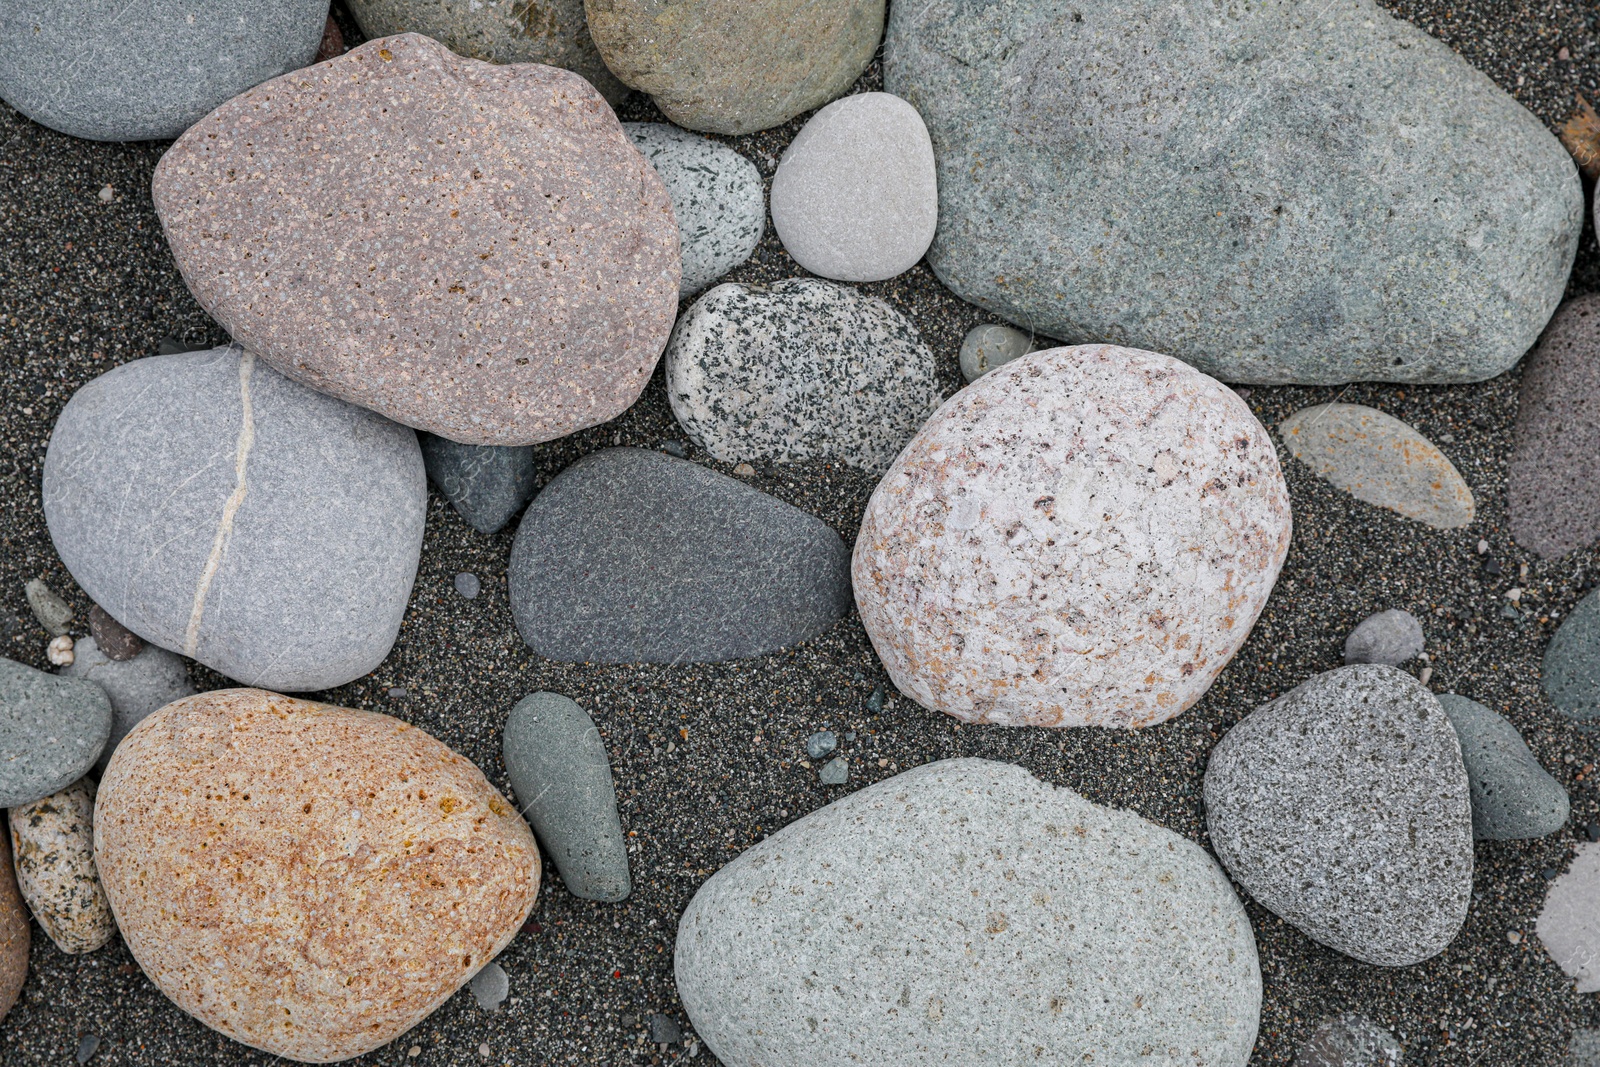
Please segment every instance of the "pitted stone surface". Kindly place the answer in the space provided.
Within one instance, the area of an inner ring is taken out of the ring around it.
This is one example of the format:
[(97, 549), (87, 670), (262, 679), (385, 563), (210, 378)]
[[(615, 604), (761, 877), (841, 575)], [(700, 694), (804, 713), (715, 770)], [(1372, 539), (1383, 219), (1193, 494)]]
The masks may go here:
[(1437, 699), (1411, 676), (1386, 665), (1353, 665), (1318, 675), (1245, 717), (1213, 748), (1203, 783), (1207, 822), (1213, 848), (1231, 875), (1260, 903), (1315, 940), (1361, 961), (1384, 966), (1406, 966), (1439, 954), (1455, 936), (1465, 919), (1472, 889), (1473, 833), (1468, 780), (1457, 735)]
[(798, 820), (742, 853), (703, 884), (679, 922), (675, 961), (677, 988), (697, 1034), (726, 1067), (773, 1065), (928, 1067), (939, 1065), (1133, 1064), (1160, 1048), (1164, 1063), (1243, 1067), (1256, 1037), (1262, 984), (1249, 920), (1216, 862), (1194, 843), (1127, 812), (1092, 804), (1070, 790), (1041, 783), (1019, 767), (974, 758), (930, 763), (871, 786)]
[(100, 685), (80, 679), (49, 674), (0, 657), (0, 807), (9, 808), (37, 800), (70, 786), (88, 771), (105, 748), (113, 726), (113, 705)]
[(812, 279), (792, 279), (769, 285), (721, 284), (683, 314), (665, 356), (668, 396), (676, 418), (697, 445), (724, 462), (836, 459), (873, 473), (882, 473), (940, 402), (934, 357), (911, 322), (880, 299), (847, 287)]
[(1111, 346), (1081, 346), (1034, 353), (989, 373), (948, 400), (909, 444), (873, 493), (853, 553), (854, 589), (863, 624), (897, 688), (923, 705), (969, 721), (1018, 725), (1138, 727), (1166, 720), (1195, 703), (1242, 644), (1268, 598), (1288, 548), (1291, 526), (1288, 493), (1268, 434), (1233, 391), (1170, 357)]
[(137, 726), (114, 756), (103, 780), (95, 828), (95, 858), (126, 943), (148, 977), (178, 1006), (234, 1040), (288, 1059), (322, 1063), (354, 1056), (386, 1044), (428, 1015), (510, 943), (531, 911), (539, 886), (538, 848), (524, 821), (472, 763), (419, 729), (385, 715), (312, 703), (257, 690), (207, 692), (169, 705)]
[(17, 886), (9, 832), (0, 836), (0, 1021), (4, 1018), (19, 997), (27, 976), (31, 941), (29, 914)]
[(1600, 993), (1600, 907), (1595, 906), (1600, 897), (1600, 843), (1586, 842), (1579, 846), (1568, 870), (1552, 882), (1536, 925), (1537, 934), (1546, 950), (1566, 975), (1576, 979), (1578, 993)]
[(268, 83), (236, 98), (193, 127), (162, 158), (152, 183), (155, 205), (179, 268), (196, 299), (232, 336), (292, 379), (399, 421), (464, 443), (518, 445), (550, 440), (610, 419), (637, 400), (669, 336), (678, 304), (678, 232), (666, 190), (598, 93), (578, 76), (539, 64), (494, 65), (457, 57), (429, 38), (404, 34), (369, 42), (346, 55)]
[(90, 953), (100, 948), (116, 934), (117, 927), (97, 873), (93, 843), (96, 792), (94, 783), (86, 777), (55, 794), (9, 810), (9, 826), (19, 891), (40, 926), (62, 952), (71, 955)]
[(1600, 719), (1600, 590), (1587, 595), (1571, 610), (1549, 642), (1542, 659), (1540, 684), (1558, 711), (1569, 718), (1584, 721)]
[(1458, 735), (1469, 780), (1475, 838), (1481, 840), (1511, 840), (1541, 837), (1559, 830), (1569, 819), (1571, 803), (1564, 787), (1547, 772), (1530, 751), (1517, 729), (1505, 718), (1477, 702), (1457, 695), (1445, 694), (1437, 697)]
[(84, 679), (101, 687), (109, 698), (114, 715), (109, 736), (93, 766), (96, 777), (101, 776), (116, 747), (131, 729), (151, 713), (171, 702), (193, 694), (185, 661), (168, 650), (145, 644), (139, 653), (127, 660), (111, 660), (101, 651), (95, 638), (89, 637), (76, 641), (74, 662), (61, 670), (61, 676)]

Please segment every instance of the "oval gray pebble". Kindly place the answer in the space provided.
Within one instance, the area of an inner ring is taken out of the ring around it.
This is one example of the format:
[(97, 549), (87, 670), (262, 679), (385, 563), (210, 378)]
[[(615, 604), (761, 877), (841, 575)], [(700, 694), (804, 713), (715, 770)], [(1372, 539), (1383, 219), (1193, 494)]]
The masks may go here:
[(490, 962), (470, 981), (470, 988), (480, 1007), (486, 1011), (497, 1011), (508, 996), (509, 988), (509, 978), (504, 969), (496, 962)]
[(476, 598), (481, 590), (481, 582), (475, 574), (468, 572), (457, 573), (454, 579), (454, 586), (457, 592), (463, 597), (470, 600)]

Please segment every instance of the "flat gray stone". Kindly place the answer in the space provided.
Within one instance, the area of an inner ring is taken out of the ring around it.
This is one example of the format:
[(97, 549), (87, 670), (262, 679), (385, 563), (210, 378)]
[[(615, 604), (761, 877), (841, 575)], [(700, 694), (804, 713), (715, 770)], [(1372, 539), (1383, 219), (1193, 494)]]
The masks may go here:
[(983, 324), (974, 327), (965, 335), (959, 354), (959, 363), (964, 379), (970, 383), (990, 371), (1013, 361), (1034, 349), (1033, 341), (1027, 333), (1010, 326), (999, 324)]
[(841, 757), (830, 761), (819, 770), (819, 781), (824, 785), (839, 786), (847, 783), (849, 776), (849, 766), (847, 760)]
[(815, 279), (792, 279), (769, 285), (723, 284), (708, 292), (680, 318), (665, 355), (668, 397), (678, 421), (696, 444), (723, 462), (835, 459), (872, 473), (882, 473), (941, 402), (934, 356), (910, 321), (885, 302), (854, 289)]
[(604, 742), (589, 715), (569, 697), (542, 691), (522, 699), (511, 712), (502, 737), (503, 757), (517, 800), (540, 842), (559, 871), (569, 893), (584, 899), (614, 903), (625, 899), (631, 891), (627, 851), (619, 818), (612, 774)]
[(1296, 1048), (1294, 1067), (1398, 1067), (1402, 1061), (1403, 1049), (1393, 1035), (1366, 1018), (1351, 1013), (1322, 1021), (1307, 1039)]
[(1562, 297), (1583, 220), (1584, 199), (1575, 164), (1543, 123), (1440, 41), (1367, 0), (1292, 0), (1222, 10), (1208, 0), (923, 0), (892, 5), (884, 52), (884, 87), (914, 105), (929, 126), (940, 174), (940, 226), (927, 260), (959, 297), (1068, 343), (1107, 342), (1169, 354), (1227, 382), (1331, 384), (1359, 380), (1443, 383), (1482, 380), (1506, 370), (1531, 347)]
[(1397, 667), (1415, 658), (1424, 651), (1424, 635), (1420, 624), (1414, 616), (1402, 609), (1390, 609), (1371, 616), (1359, 623), (1346, 639), (1343, 650), (1344, 664), (1375, 663)]
[(1600, 1067), (1600, 1029), (1575, 1030), (1570, 1043), (1567, 1058), (1561, 1067)]
[(1568, 870), (1551, 882), (1545, 902), (1536, 923), (1536, 932), (1545, 949), (1565, 974), (1576, 980), (1577, 993), (1600, 993), (1600, 907), (1595, 906), (1600, 897), (1600, 843), (1587, 842), (1580, 844)]
[(882, 281), (913, 268), (930, 246), (938, 220), (938, 200), (934, 153), (925, 124), (912, 106), (890, 93), (870, 92), (848, 96), (825, 106), (808, 121), (784, 153), (772, 182), (771, 209), (774, 227), (787, 252), (806, 270), (825, 278), (853, 282)]
[(71, 607), (41, 579), (32, 579), (25, 584), (25, 596), (30, 609), (42, 628), (53, 636), (61, 636), (68, 633), (73, 614)]
[(112, 731), (113, 713), (111, 700), (99, 685), (78, 679), (58, 677), (0, 657), (0, 808), (16, 807), (46, 797), (74, 783), (96, 763)]
[(221, 103), (260, 83), (311, 63), (321, 44), (328, 10), (327, 0), (283, 0), (264, 4), (242, 0), (147, 0), (133, 10), (113, 0), (12, 0), (0, 5), (0, 97), (36, 122), (73, 136), (108, 142), (174, 138)]
[(1512, 840), (1542, 837), (1562, 828), (1570, 816), (1568, 792), (1533, 756), (1519, 732), (1508, 720), (1478, 702), (1456, 695), (1447, 694), (1437, 697), (1458, 735), (1469, 780), (1475, 838), (1481, 840)]
[(627, 122), (622, 125), (632, 142), (658, 172), (671, 200), (679, 231), (681, 262), (680, 298), (690, 298), (751, 257), (765, 230), (766, 207), (762, 177), (753, 163), (731, 147), (665, 124)]
[(1600, 589), (1584, 597), (1571, 611), (1552, 637), (1543, 657), (1540, 682), (1542, 687), (1559, 712), (1571, 719), (1583, 721), (1600, 719)]
[(102, 775), (116, 747), (130, 730), (150, 714), (169, 703), (195, 693), (188, 676), (187, 666), (182, 658), (165, 649), (146, 644), (136, 656), (122, 661), (111, 660), (101, 651), (94, 637), (78, 639), (74, 647), (74, 662), (61, 670), (62, 677), (81, 678), (99, 685), (109, 698), (114, 715), (108, 739), (93, 766), (96, 778)]
[(327, 689), (369, 673), (385, 658), (398, 632), (418, 564), (426, 509), (426, 485), (421, 455), (412, 430), (288, 380), (237, 346), (136, 360), (95, 378), (73, 396), (56, 422), (45, 461), (42, 493), (46, 522), (59, 555), (83, 591), (146, 641), (187, 656), (247, 685), (282, 691)]
[(1257, 1033), (1262, 985), (1250, 922), (1223, 873), (1200, 846), (1128, 812), (1099, 806), (1006, 764), (973, 758), (929, 763), (852, 794), (783, 828), (738, 856), (701, 886), (679, 922), (675, 961), (678, 992), (695, 1032), (726, 1067), (804, 1064), (810, 1067), (930, 1067), (940, 1065), (1134, 1064), (1160, 1049), (1160, 1062), (1237, 1067), (1247, 1062)]
[(537, 484), (537, 470), (533, 446), (502, 446), (462, 444), (431, 434), (418, 434), (428, 477), (468, 524), (483, 535), (498, 532), (535, 495)]
[(491, 1013), (498, 1010), (509, 994), (509, 977), (503, 968), (496, 962), (489, 962), (469, 983), (471, 991), (480, 1008)]
[(1211, 844), (1229, 872), (1257, 901), (1315, 940), (1361, 961), (1384, 966), (1404, 966), (1432, 957), (1449, 945), (1465, 918), (1472, 890), (1473, 842), (1469, 785), (1456, 733), (1436, 698), (1412, 677), (1392, 667), (1363, 664), (1321, 673), (1242, 719), (1212, 750), (1203, 785)]

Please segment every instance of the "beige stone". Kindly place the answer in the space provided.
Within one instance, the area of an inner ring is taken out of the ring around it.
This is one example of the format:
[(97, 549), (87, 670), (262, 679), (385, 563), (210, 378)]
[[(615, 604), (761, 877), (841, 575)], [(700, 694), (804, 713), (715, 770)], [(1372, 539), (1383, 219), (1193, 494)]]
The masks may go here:
[(17, 1000), (27, 976), (31, 938), (31, 929), (26, 908), (17, 887), (8, 835), (0, 835), (0, 1020), (6, 1015)]
[(93, 952), (105, 944), (116, 934), (116, 926), (97, 872), (93, 852), (93, 831), (96, 791), (92, 780), (85, 778), (58, 792), (34, 802), (10, 809), (9, 819), (18, 890), (42, 928), (62, 952), (75, 955)]
[(140, 723), (117, 748), (102, 782), (95, 848), (108, 896), (134, 958), (162, 991), (200, 1021), (245, 1044), (297, 1061), (331, 1063), (387, 1044), (429, 1014), (511, 942), (533, 906), (541, 877), (537, 847), (527, 824), (472, 763), (424, 732), (390, 716), (303, 701), (252, 688), (205, 693), (169, 704)]

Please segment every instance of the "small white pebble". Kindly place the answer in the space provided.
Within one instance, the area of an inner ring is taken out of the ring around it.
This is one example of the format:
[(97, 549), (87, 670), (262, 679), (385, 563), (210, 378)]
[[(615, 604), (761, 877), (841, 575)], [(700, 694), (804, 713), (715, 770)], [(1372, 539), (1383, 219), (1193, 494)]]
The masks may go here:
[(1487, 554), (1489, 550), (1489, 544), (1485, 539), (1480, 539), (1477, 545), (1477, 552), (1481, 555)]
[(1433, 672), (1432, 667), (1424, 667), (1420, 672), (1418, 676), (1419, 683), (1425, 686), (1427, 685)]
[(47, 655), (50, 662), (57, 666), (67, 666), (73, 664), (75, 659), (74, 642), (70, 636), (64, 635), (51, 640), (47, 647)]
[(480, 1043), (478, 1050), (481, 1057), (488, 1058), (491, 1052), (490, 1047), (487, 1043)]
[(1508, 942), (1513, 945), (1520, 944), (1522, 940), (1522, 934), (1516, 931), (1509, 931), (1507, 935)]
[(109, 203), (113, 200), (115, 195), (113, 187), (109, 184), (104, 186), (99, 190), (98, 199), (104, 203)]
[(1505, 598), (1513, 603), (1519, 602), (1522, 595), (1522, 589), (1514, 587), (1505, 593)]
[(1519, 578), (1525, 580), (1528, 576), (1529, 572), (1529, 568), (1528, 564), (1524, 563), (1519, 566)]

